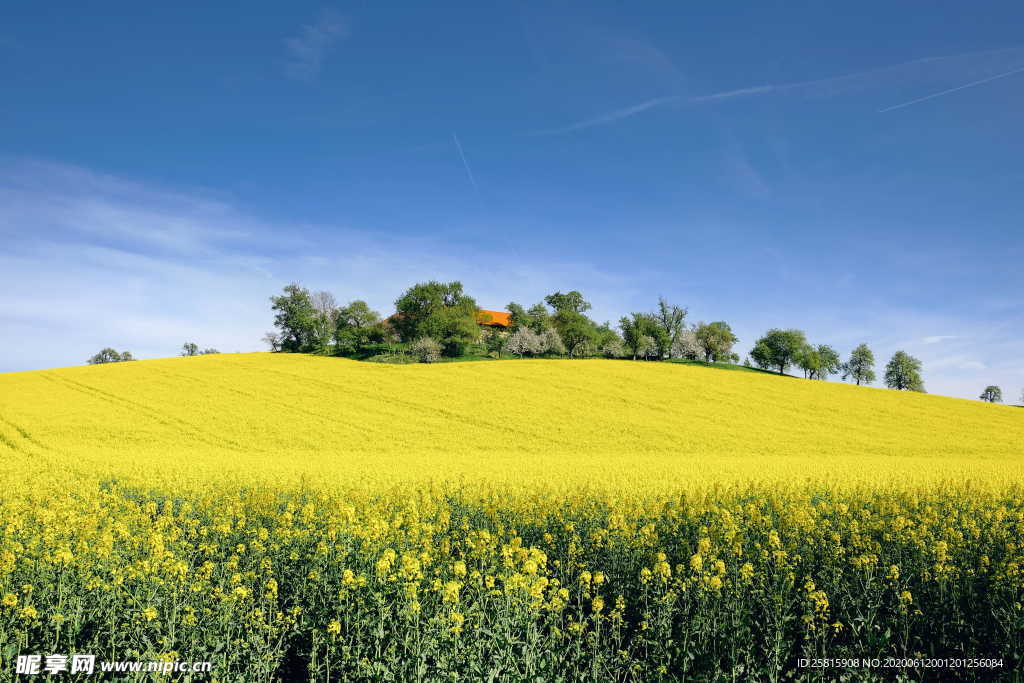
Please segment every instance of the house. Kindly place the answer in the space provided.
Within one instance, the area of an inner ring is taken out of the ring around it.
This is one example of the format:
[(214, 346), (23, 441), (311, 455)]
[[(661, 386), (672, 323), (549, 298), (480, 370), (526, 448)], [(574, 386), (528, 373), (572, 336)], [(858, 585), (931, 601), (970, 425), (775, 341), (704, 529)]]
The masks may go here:
[(487, 310), (480, 309), (477, 314), (477, 321), (480, 325), (492, 328), (503, 329), (508, 329), (511, 325), (511, 316), (510, 312)]

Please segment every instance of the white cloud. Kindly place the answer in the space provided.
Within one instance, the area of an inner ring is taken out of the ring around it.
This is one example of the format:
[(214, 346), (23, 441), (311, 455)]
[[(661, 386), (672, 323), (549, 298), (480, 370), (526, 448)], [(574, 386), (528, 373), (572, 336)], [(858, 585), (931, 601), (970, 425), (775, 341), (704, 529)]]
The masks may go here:
[(320, 14), (316, 23), (304, 25), (298, 35), (285, 41), (287, 54), (286, 73), (294, 79), (310, 82), (316, 80), (320, 73), (324, 59), (337, 43), (351, 35), (348, 21), (335, 10), (325, 9)]
[(925, 344), (936, 344), (948, 340), (957, 339), (958, 337), (954, 335), (935, 335), (924, 337), (921, 341)]

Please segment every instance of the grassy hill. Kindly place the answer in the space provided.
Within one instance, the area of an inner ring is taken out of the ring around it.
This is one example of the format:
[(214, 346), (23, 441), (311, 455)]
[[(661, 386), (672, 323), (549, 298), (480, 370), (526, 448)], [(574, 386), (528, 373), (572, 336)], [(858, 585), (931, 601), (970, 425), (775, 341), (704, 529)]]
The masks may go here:
[(587, 485), (612, 485), (622, 477), (668, 483), (727, 481), (738, 478), (820, 478), (845, 481), (1020, 476), (1024, 423), (1012, 408), (956, 399), (776, 376), (760, 372), (727, 372), (698, 365), (595, 360), (390, 366), (314, 356), (260, 353), (165, 359), (0, 375), (0, 455), (57, 459), (92, 471), (170, 473), (265, 475), (328, 483), (366, 475), (391, 478), (514, 478), (519, 481), (560, 479)]

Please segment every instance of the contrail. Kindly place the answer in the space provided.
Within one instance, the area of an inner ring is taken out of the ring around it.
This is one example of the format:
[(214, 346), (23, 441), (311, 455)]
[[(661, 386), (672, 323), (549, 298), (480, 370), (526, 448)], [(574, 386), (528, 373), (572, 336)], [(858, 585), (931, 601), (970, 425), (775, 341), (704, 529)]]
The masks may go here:
[(878, 113), (883, 113), (902, 108), (947, 94), (989, 82), (1024, 71), (1024, 66), (1017, 69), (989, 77), (976, 81), (922, 97), (886, 108), (878, 110)]
[(528, 134), (534, 136), (560, 134), (611, 123), (627, 118), (659, 106), (681, 100), (679, 96), (667, 96), (653, 99), (631, 106), (608, 112), (597, 117), (577, 122), (565, 127), (535, 131)]
[(475, 192), (479, 195), (479, 189), (471, 169), (465, 156), (459, 140), (455, 132), (453, 131), (452, 136), (468, 176), (474, 188)]
[[(781, 88), (773, 85), (763, 85), (716, 93), (707, 95), (691, 97), (688, 102), (695, 103), (700, 103), (746, 96), (769, 93)], [(783, 85), (782, 88), (792, 87), (790, 85)]]

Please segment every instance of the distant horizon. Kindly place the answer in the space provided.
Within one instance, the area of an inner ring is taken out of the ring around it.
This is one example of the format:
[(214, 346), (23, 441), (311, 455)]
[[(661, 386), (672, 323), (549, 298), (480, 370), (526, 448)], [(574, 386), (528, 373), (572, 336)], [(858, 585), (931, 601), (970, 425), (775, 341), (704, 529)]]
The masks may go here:
[(408, 285), (425, 280), (460, 280), (482, 307), (499, 311), (512, 299), (528, 306), (554, 291), (581, 290), (599, 323), (654, 308), (659, 296), (689, 309), (688, 322), (725, 320), (734, 328), (741, 359), (768, 328), (797, 328), (846, 356), (860, 342), (873, 348), (879, 371), (898, 348), (920, 359), (927, 392), (976, 400), (986, 385), (999, 385), (1008, 404), (1024, 391), (1024, 232), (1021, 228), (1020, 111), (1024, 111), (1024, 7), (1007, 1), (952, 8), (871, 2), (841, 11), (825, 7), (624, 6), (608, 2), (550, 5), (530, 1), (511, 6), (350, 6), (328, 3), (260, 4), (245, 13), (194, 2), (147, 8), (120, 1), (90, 10), (65, 2), (4, 8), (0, 30), (4, 107), (0, 109), (0, 283), (9, 294), (0, 305), (0, 372), (77, 365), (107, 345), (144, 357), (168, 357), (186, 340), (219, 348), (257, 350), (272, 321), (266, 301), (291, 280), (386, 312)]

